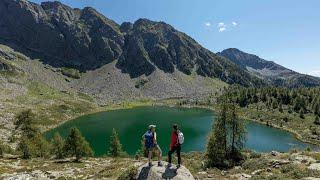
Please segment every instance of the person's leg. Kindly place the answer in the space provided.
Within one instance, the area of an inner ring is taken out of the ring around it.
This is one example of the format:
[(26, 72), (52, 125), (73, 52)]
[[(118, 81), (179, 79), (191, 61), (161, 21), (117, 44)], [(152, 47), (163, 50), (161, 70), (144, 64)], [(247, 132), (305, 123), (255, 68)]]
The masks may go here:
[(180, 168), (181, 162), (181, 146), (178, 146), (177, 149), (178, 165)]
[(153, 153), (152, 148), (148, 148), (148, 158), (149, 166), (153, 165), (152, 164), (151, 160), (152, 156), (152, 151)]
[(171, 164), (172, 162), (172, 154), (174, 151), (174, 149), (170, 149), (172, 150), (169, 150), (168, 155), (168, 163)]
[(157, 145), (157, 149), (158, 153), (157, 151), (158, 159), (158, 166), (162, 166), (162, 162), (161, 164), (162, 158), (162, 151), (159, 145)]
[(158, 155), (158, 161), (161, 161), (162, 159), (162, 151), (159, 145), (157, 145)]

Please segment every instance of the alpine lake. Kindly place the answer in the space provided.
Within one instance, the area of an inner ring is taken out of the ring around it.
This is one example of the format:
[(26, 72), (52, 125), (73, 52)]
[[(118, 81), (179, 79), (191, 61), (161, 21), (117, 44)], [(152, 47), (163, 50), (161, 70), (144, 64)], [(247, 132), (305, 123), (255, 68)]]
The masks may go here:
[[(171, 138), (172, 126), (174, 123), (178, 124), (185, 137), (185, 141), (182, 147), (182, 152), (199, 151), (205, 151), (208, 135), (211, 130), (216, 114), (212, 111), (207, 109), (195, 108), (182, 108), (162, 106), (146, 106), (142, 107), (137, 107), (129, 109), (112, 110), (83, 116), (67, 122), (45, 133), (45, 137), (50, 140), (57, 131), (62, 137), (66, 137), (71, 127), (78, 127), (82, 134), (89, 143), (97, 157), (106, 155), (109, 148), (109, 140), (114, 127), (118, 133), (123, 149), (130, 155), (134, 155), (141, 146), (141, 141), (142, 135), (148, 130), (148, 125), (152, 124), (156, 125), (157, 140), (165, 156), (168, 150)], [(318, 149), (317, 147), (307, 143), (302, 142), (295, 138), (291, 133), (254, 122), (250, 121), (246, 121), (247, 133), (245, 147), (258, 152), (267, 152), (274, 151), (286, 152), (293, 148), (300, 149), (304, 149), (308, 147), (312, 149)]]

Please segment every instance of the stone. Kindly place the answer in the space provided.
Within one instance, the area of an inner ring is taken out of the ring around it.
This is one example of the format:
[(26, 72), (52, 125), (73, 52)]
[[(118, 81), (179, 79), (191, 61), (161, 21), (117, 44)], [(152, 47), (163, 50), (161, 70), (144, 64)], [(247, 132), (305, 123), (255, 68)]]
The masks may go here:
[(278, 156), (280, 153), (276, 151), (271, 151), (271, 155), (274, 156)]
[(312, 164), (307, 168), (311, 170), (315, 170), (320, 171), (320, 163), (314, 163)]
[(239, 180), (247, 180), (251, 178), (253, 176), (244, 173), (238, 174), (232, 175), (232, 177), (234, 177)]
[(304, 164), (309, 164), (314, 163), (317, 161), (313, 158), (305, 155), (298, 154), (294, 154), (289, 158), (292, 159), (294, 163), (299, 164), (303, 163)]
[(254, 171), (250, 174), (253, 175), (258, 175), (265, 170), (262, 169), (259, 169)]
[(138, 172), (136, 178), (136, 179), (141, 180), (160, 180), (164, 179), (181, 180), (194, 180), (194, 178), (188, 169), (183, 166), (177, 169), (178, 168), (174, 165), (173, 164), (171, 168), (167, 167), (168, 163), (167, 162), (163, 162), (163, 166), (161, 167), (158, 166), (156, 161), (154, 161), (153, 164), (154, 165), (150, 167), (147, 163), (143, 165), (138, 168)]

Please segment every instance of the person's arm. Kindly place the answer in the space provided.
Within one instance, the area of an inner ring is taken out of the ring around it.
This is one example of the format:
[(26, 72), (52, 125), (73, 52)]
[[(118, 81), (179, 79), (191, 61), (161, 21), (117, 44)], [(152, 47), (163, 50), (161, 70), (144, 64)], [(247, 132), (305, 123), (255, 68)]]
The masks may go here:
[(171, 149), (175, 146), (174, 137), (174, 133), (172, 133), (171, 137), (170, 150), (173, 150)]
[(157, 139), (156, 132), (154, 132), (154, 144), (157, 144)]

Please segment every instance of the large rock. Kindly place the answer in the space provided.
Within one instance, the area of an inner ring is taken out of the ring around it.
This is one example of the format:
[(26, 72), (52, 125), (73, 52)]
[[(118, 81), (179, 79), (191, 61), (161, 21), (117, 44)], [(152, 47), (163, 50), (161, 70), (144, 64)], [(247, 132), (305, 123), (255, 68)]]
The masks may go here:
[(168, 168), (167, 165), (168, 163), (167, 162), (163, 162), (163, 166), (161, 167), (157, 166), (157, 162), (155, 161), (153, 166), (149, 167), (147, 163), (138, 168), (138, 174), (136, 178), (139, 180), (159, 180), (163, 179), (182, 180), (194, 180), (194, 178), (188, 169), (183, 166), (177, 169), (177, 168), (174, 164), (172, 167)]

